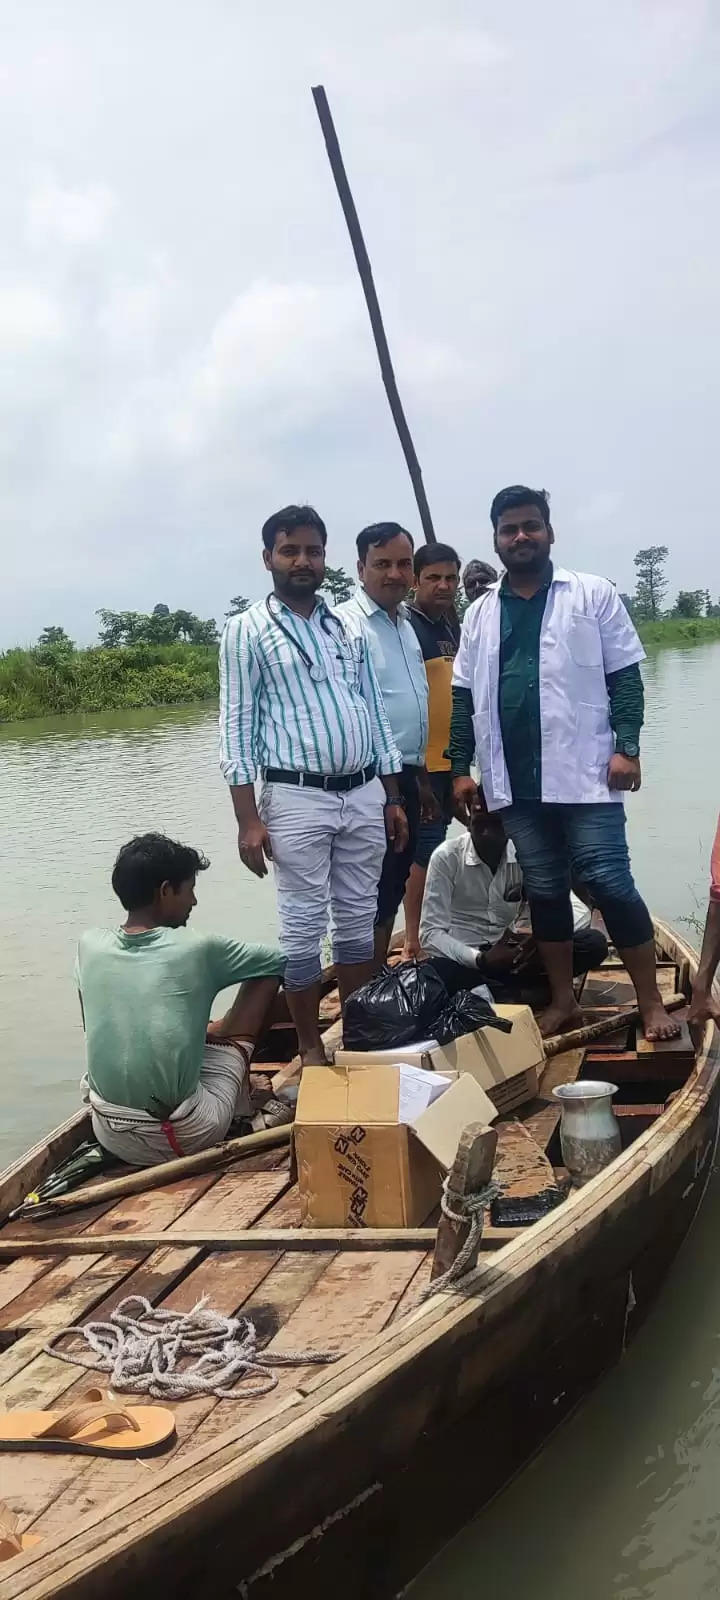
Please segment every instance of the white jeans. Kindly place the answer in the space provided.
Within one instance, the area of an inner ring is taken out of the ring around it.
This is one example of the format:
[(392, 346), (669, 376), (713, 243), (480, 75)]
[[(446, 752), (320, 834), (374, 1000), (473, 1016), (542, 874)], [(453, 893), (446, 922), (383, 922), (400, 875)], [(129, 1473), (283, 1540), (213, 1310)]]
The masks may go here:
[(288, 961), (283, 984), (289, 990), (309, 987), (321, 974), (320, 949), (331, 915), (334, 961), (349, 965), (372, 958), (377, 891), (386, 844), (383, 785), (378, 778), (345, 794), (285, 784), (264, 784), (258, 808), (270, 836), (281, 929), (281, 944)]

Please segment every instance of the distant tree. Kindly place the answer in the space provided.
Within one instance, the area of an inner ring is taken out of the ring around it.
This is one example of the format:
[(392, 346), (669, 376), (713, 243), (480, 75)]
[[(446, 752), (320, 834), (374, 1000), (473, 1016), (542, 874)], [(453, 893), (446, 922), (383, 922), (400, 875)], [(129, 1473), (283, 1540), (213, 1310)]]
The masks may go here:
[(703, 601), (704, 613), (707, 617), (712, 615), (712, 602), (709, 590), (706, 588), (703, 595)]
[(322, 589), (329, 592), (335, 605), (340, 604), (351, 597), (355, 589), (355, 584), (342, 566), (337, 568), (326, 566)]
[(699, 618), (704, 614), (705, 606), (705, 591), (701, 590), (693, 591), (679, 591), (672, 613), (677, 617), (695, 619)]
[(215, 619), (201, 619), (191, 612), (182, 609), (172, 612), (166, 606), (157, 606), (151, 615), (127, 611), (118, 613), (102, 608), (97, 613), (100, 619), (99, 637), (102, 645), (109, 648), (140, 644), (170, 644), (179, 640), (194, 644), (215, 644), (218, 637)]
[(229, 608), (224, 617), (229, 618), (235, 615), (243, 614), (249, 607), (251, 603), (247, 598), (241, 595), (237, 595), (231, 599)]
[(720, 597), (716, 603), (711, 602), (707, 605), (706, 612), (707, 617), (717, 618), (720, 617)]
[(632, 619), (635, 615), (635, 601), (634, 597), (620, 591), (619, 597)]
[(655, 621), (661, 614), (663, 600), (669, 584), (664, 570), (668, 555), (667, 546), (651, 546), (637, 552), (634, 559), (637, 576), (634, 604), (634, 614), (638, 619)]
[(62, 648), (69, 652), (75, 649), (74, 641), (70, 639), (63, 626), (45, 626), (38, 640), (38, 647), (45, 648), (53, 646)]

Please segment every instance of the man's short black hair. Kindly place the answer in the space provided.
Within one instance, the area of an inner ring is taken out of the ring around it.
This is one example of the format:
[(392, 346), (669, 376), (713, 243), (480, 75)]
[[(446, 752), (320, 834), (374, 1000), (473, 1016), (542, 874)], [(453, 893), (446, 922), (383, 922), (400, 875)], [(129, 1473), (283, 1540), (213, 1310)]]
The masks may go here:
[(457, 567), (459, 575), (460, 565), (460, 559), (456, 551), (447, 544), (435, 543), (419, 547), (414, 556), (414, 571), (416, 579), (425, 568), (439, 562), (446, 563), (453, 562)]
[(550, 513), (549, 496), (546, 490), (535, 490), (523, 485), (513, 485), (503, 489), (495, 495), (490, 510), (491, 522), (496, 532), (500, 517), (505, 511), (529, 504), (536, 506), (541, 513), (546, 526), (550, 526)]
[(358, 557), (361, 562), (365, 563), (369, 547), (374, 546), (382, 547), (400, 535), (405, 535), (409, 540), (411, 546), (414, 550), (414, 542), (411, 534), (397, 522), (382, 522), (363, 528), (357, 537), (356, 542)]
[(201, 853), (189, 846), (178, 843), (159, 833), (149, 833), (133, 838), (120, 849), (112, 873), (112, 887), (127, 912), (150, 906), (163, 883), (169, 882), (176, 891), (184, 883), (209, 867), (209, 860)]
[(289, 533), (303, 527), (315, 529), (320, 535), (324, 549), (327, 543), (327, 532), (325, 524), (315, 509), (308, 505), (288, 505), (270, 516), (262, 527), (262, 539), (264, 547), (269, 551), (273, 550), (276, 537), (279, 532)]

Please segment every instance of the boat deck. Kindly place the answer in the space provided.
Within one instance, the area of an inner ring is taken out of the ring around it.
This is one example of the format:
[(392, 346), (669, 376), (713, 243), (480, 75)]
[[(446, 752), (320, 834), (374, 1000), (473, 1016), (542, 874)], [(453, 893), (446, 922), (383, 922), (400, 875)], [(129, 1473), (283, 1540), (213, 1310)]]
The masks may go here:
[[(344, 1357), (417, 1308), (430, 1279), (432, 1248), (283, 1247), (276, 1233), (300, 1226), (300, 1207), (285, 1149), (248, 1157), (228, 1172), (199, 1174), (155, 1190), (76, 1211), (46, 1222), (6, 1222), (0, 1233), (0, 1404), (2, 1408), (63, 1409), (83, 1396), (95, 1378), (43, 1351), (53, 1332), (107, 1316), (126, 1295), (137, 1294), (166, 1309), (189, 1310), (206, 1294), (213, 1308), (226, 1314), (247, 1313), (270, 1351), (329, 1351)], [(192, 1399), (175, 1404), (177, 1443), (154, 1459), (105, 1459), (67, 1454), (0, 1455), (0, 1495), (19, 1516), (21, 1529), (36, 1534), (47, 1548), (70, 1527), (195, 1452), (214, 1449), (221, 1435), (232, 1429), (241, 1455), (239, 1437), (287, 1411), (321, 1383), (323, 1369), (310, 1365), (279, 1368), (277, 1388), (262, 1399)], [(536, 1193), (565, 1174), (559, 1164), (558, 1111), (551, 1087), (578, 1075), (610, 1077), (621, 1086), (616, 1100), (626, 1145), (651, 1126), (691, 1071), (695, 1055), (687, 1037), (676, 1046), (647, 1050), (629, 1028), (585, 1050), (571, 1050), (547, 1063), (538, 1098), (498, 1124), (499, 1150), (495, 1171), (507, 1195)], [(617, 964), (587, 978), (582, 1005), (599, 1015), (631, 1004), (627, 975)], [(496, 1253), (523, 1230), (485, 1227), (482, 1250)], [(258, 1234), (258, 1248), (221, 1248), (221, 1240), (241, 1228)], [(661, 975), (666, 994), (687, 981), (684, 971), (669, 962)], [(150, 1247), (121, 1247), (134, 1237), (159, 1240)], [(324, 1005), (326, 1024), (334, 1021), (330, 995)], [(203, 1242), (187, 1243), (187, 1234), (203, 1235)]]

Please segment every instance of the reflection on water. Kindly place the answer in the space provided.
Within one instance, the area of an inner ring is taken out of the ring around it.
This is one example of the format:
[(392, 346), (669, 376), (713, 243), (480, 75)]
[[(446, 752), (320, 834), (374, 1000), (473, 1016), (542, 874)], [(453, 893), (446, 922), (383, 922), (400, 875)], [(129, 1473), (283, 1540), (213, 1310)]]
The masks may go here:
[[(76, 1106), (83, 1042), (72, 976), (75, 941), (84, 926), (118, 919), (108, 875), (118, 846), (134, 832), (158, 827), (203, 848), (213, 865), (201, 882), (197, 924), (246, 937), (272, 937), (276, 924), (271, 880), (257, 881), (239, 867), (231, 806), (217, 768), (215, 716), (205, 707), (130, 713), (0, 727), (0, 809), (3, 850), (2, 902), (0, 908), (0, 1043), (2, 1047), (0, 1162), (20, 1150)], [(420, 1581), (413, 1592), (419, 1600), (473, 1600), (479, 1594), (507, 1600), (707, 1600), (720, 1592), (720, 1412), (717, 1407), (720, 1276), (715, 1268), (720, 1186), (716, 1183), (695, 1233), (680, 1259), (673, 1284), (624, 1363), (540, 1457)], [(647, 721), (643, 742), (644, 789), (628, 803), (635, 876), (654, 909), (673, 919), (693, 913), (706, 899), (710, 844), (720, 801), (720, 746), (716, 736), (719, 644), (657, 653), (645, 666)], [(478, 1451), (494, 1448), (492, 1439), (478, 1439)]]

